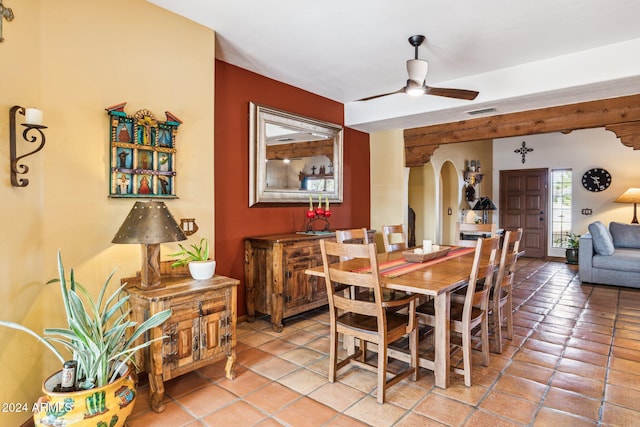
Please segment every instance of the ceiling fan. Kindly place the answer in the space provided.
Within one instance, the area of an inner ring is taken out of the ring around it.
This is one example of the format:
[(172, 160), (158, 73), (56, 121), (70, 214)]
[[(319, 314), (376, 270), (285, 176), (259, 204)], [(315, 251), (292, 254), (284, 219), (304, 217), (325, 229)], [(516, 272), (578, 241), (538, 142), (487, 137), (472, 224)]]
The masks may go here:
[(356, 101), (365, 101), (394, 94), (399, 93), (405, 93), (412, 96), (431, 95), (468, 100), (473, 100), (478, 96), (479, 92), (470, 90), (429, 87), (425, 83), (428, 67), (428, 61), (418, 59), (418, 48), (425, 40), (425, 35), (415, 35), (408, 38), (409, 43), (415, 48), (415, 58), (407, 61), (408, 80), (406, 86), (396, 91), (391, 92), (368, 97)]

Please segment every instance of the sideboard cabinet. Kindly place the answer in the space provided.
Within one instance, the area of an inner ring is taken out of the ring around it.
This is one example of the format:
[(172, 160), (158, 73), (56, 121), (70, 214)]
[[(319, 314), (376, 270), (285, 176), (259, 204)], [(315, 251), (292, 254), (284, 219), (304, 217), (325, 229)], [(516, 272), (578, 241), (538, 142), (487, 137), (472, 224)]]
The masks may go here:
[(126, 290), (130, 297), (133, 320), (139, 324), (152, 315), (166, 309), (172, 309), (172, 316), (160, 326), (150, 331), (150, 338), (167, 337), (162, 340), (155, 341), (149, 346), (136, 354), (136, 362), (149, 376), (151, 408), (158, 413), (164, 410), (164, 381), (194, 370), (219, 360), (226, 358), (225, 372), (228, 379), (235, 378), (236, 313), (238, 280), (218, 275), (208, 280), (194, 280), (189, 277), (170, 277), (161, 279), (164, 287), (155, 289), (141, 289), (136, 286), (136, 278), (125, 279), (128, 283)]
[[(305, 270), (322, 264), (319, 240), (325, 239), (335, 241), (335, 233), (325, 234), (278, 234), (245, 238), (245, 283), (248, 320), (253, 321), (256, 312), (270, 315), (273, 330), (280, 333), (283, 328), (282, 319), (322, 306), (328, 303), (324, 279), (306, 275)], [(374, 242), (374, 230), (369, 230), (369, 241)]]

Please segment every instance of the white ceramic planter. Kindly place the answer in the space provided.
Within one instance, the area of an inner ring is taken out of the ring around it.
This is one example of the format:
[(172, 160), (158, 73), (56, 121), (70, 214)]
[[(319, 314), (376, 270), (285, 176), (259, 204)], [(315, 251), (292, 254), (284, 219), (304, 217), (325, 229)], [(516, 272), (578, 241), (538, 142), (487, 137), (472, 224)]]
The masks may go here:
[(216, 264), (216, 260), (210, 260), (206, 261), (191, 261), (188, 265), (192, 278), (196, 280), (206, 280), (212, 278), (215, 272)]

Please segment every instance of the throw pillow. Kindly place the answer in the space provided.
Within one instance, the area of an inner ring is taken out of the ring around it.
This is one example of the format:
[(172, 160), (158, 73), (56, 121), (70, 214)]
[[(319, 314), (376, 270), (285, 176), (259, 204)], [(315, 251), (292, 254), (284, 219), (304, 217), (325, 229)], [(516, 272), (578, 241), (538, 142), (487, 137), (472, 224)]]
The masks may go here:
[(599, 221), (596, 221), (588, 226), (588, 229), (592, 237), (594, 251), (600, 255), (604, 255), (611, 256), (614, 252), (614, 242), (612, 237), (609, 231), (603, 223)]
[(622, 248), (640, 248), (640, 225), (634, 224), (628, 224), (616, 222), (610, 222), (610, 233), (612, 236), (615, 247)]

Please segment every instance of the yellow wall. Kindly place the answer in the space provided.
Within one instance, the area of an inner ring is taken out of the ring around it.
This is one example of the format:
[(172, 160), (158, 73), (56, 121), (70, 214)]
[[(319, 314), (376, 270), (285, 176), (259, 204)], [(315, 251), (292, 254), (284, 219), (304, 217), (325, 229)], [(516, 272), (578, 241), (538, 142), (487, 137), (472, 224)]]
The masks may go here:
[[(177, 200), (165, 201), (175, 218), (195, 217), (200, 229), (187, 243), (203, 237), (213, 238), (213, 165), (214, 33), (208, 29), (141, 0), (116, 0), (104, 2), (22, 0), (8, 5), (14, 10), (15, 20), (3, 23), (5, 40), (0, 46), (2, 76), (0, 83), (0, 155), (3, 166), (0, 178), (1, 220), (5, 227), (0, 259), (0, 301), (4, 302), (0, 318), (25, 324), (40, 332), (44, 326), (63, 326), (65, 321), (58, 311), (59, 292), (55, 285), (43, 284), (56, 275), (55, 254), (61, 249), (67, 269), (74, 266), (78, 279), (94, 291), (115, 267), (119, 267), (113, 284), (141, 268), (139, 245), (116, 245), (109, 243), (135, 201), (107, 198), (109, 181), (108, 116), (103, 108), (127, 101), (125, 112), (132, 114), (144, 107), (162, 121), (167, 110), (183, 120), (177, 136)], [(57, 360), (32, 339), (17, 332), (0, 329), (0, 366), (4, 367), (0, 386), (0, 402), (23, 402), (30, 405), (38, 398), (42, 379), (59, 367)], [(12, 105), (35, 106), (43, 110), (47, 142), (43, 151), (27, 159), (30, 184), (24, 188), (11, 187), (9, 173), (8, 112)], [(0, 413), (0, 425), (18, 425), (30, 416), (24, 413)], [(168, 254), (178, 248), (176, 244), (162, 245), (162, 254)]]
[(385, 251), (381, 233), (382, 225), (399, 224), (404, 223), (406, 215), (408, 199), (407, 191), (399, 191), (405, 187), (409, 176), (405, 177), (403, 142), (403, 130), (393, 130), (371, 134), (370, 139), (371, 183), (371, 217), (370, 228), (377, 230), (376, 237), (376, 242), (379, 252)]

